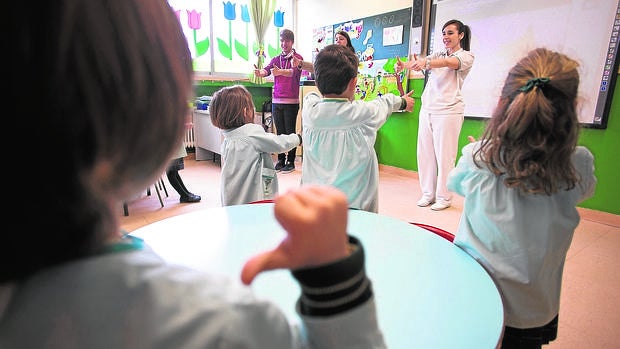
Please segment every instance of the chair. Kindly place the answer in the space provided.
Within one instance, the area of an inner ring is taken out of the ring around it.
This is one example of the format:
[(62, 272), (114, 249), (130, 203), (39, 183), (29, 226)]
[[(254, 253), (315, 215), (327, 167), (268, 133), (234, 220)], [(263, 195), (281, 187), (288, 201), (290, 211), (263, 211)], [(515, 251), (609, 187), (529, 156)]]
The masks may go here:
[[(164, 182), (162, 177), (160, 177), (157, 182), (154, 183), (154, 187), (158, 196), (159, 201), (162, 208), (164, 207), (164, 205), (160, 191), (162, 188), (167, 198), (169, 196)], [(128, 208), (128, 203), (124, 201), (123, 206), (124, 215), (127, 216), (129, 215)], [(151, 195), (151, 191), (149, 186), (146, 191), (148, 197)]]
[(261, 122), (265, 132), (271, 132), (272, 122), (273, 124), (272, 113), (272, 102), (271, 100), (267, 100), (263, 102), (261, 109), (262, 116), (261, 117)]
[(449, 232), (437, 227), (421, 223), (415, 222), (410, 222), (410, 224), (412, 224), (427, 230), (436, 234), (451, 242), (453, 242), (455, 237), (455, 235)]
[(260, 200), (251, 202), (248, 204), (255, 204), (270, 203), (274, 203), (274, 200), (272, 199), (263, 199), (265, 200)]

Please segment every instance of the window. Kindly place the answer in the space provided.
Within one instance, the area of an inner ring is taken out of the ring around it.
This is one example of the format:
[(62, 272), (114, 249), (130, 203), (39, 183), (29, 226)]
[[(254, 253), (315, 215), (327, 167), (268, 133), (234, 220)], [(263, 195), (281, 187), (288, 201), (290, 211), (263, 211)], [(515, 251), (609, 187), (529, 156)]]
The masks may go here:
[[(243, 0), (235, 2), (229, 1), (197, 0), (168, 0), (170, 5), (176, 14), (184, 31), (193, 60), (194, 69), (197, 76), (213, 75), (225, 77), (247, 77), (253, 73), (253, 66), (257, 61), (258, 44), (256, 40), (255, 30), (249, 11), (249, 0)], [(276, 0), (274, 16), (266, 33), (264, 50), (266, 62), (281, 52), (279, 38), (280, 31), (285, 28), (293, 30), (293, 0)]]

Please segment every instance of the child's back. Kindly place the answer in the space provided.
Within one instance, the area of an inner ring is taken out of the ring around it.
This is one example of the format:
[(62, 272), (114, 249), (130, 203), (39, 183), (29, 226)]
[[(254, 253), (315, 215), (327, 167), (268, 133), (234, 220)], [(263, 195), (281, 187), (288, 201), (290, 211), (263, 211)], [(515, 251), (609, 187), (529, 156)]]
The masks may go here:
[(302, 113), (302, 128), (304, 137), (304, 152), (302, 168), (302, 184), (320, 184), (333, 185), (347, 194), (350, 207), (374, 212), (378, 212), (378, 162), (374, 148), (377, 132), (392, 112), (406, 109), (410, 111), (413, 107), (413, 100), (410, 96), (400, 97), (390, 94), (386, 94), (370, 102), (357, 101), (353, 100), (356, 86), (358, 61), (356, 55), (344, 46), (331, 45), (324, 48), (317, 56), (314, 64), (317, 86), (323, 97), (313, 91), (304, 98)]
[(502, 295), (505, 313), (505, 329), (502, 348), (538, 348), (556, 338), (563, 268), (574, 231), (580, 219), (575, 205), (593, 195), (596, 182), (593, 156), (587, 148), (577, 146), (579, 127), (575, 105), (579, 81), (577, 62), (559, 53), (543, 49), (535, 49), (512, 68), (505, 83), (497, 106), (481, 140), (463, 147), (462, 156), (448, 178), (448, 189), (465, 197), (463, 213), (454, 242), (475, 258), (490, 273)]
[(260, 125), (252, 123), (254, 116), (254, 106), (250, 94), (245, 87), (238, 85), (222, 88), (215, 93), (209, 107), (211, 120), (216, 127), (221, 128), (224, 139), (222, 146), (221, 199), (223, 206), (249, 203), (255, 201), (274, 198), (278, 191), (278, 181), (271, 154), (285, 152), (301, 144), (301, 138), (298, 134), (281, 135), (265, 132), (264, 128)]
[(304, 141), (304, 153), (302, 167), (302, 184), (316, 183), (333, 185), (346, 193), (351, 207), (374, 212), (378, 212), (378, 162), (374, 148), (377, 132), (394, 110), (400, 106), (401, 98), (390, 94), (370, 102), (355, 101), (351, 102), (345, 98), (322, 98), (314, 92), (305, 97), (302, 112), (302, 126)]

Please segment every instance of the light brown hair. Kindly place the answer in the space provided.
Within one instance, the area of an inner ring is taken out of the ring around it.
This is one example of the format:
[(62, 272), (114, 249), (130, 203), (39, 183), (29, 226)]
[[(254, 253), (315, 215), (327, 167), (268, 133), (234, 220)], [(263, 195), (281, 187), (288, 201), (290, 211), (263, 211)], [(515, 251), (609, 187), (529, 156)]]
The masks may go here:
[(285, 40), (289, 40), (294, 42), (294, 33), (289, 29), (283, 29), (280, 34), (280, 38)]
[(580, 128), (576, 111), (576, 103), (579, 81), (578, 62), (563, 54), (543, 48), (538, 48), (531, 51), (510, 70), (504, 84), (498, 104), (483, 133), (481, 147), (476, 153), (475, 159), (478, 165), (486, 165), (494, 174), (504, 177), (503, 182), (507, 187), (516, 188), (525, 193), (543, 193), (548, 195), (563, 189), (572, 189), (579, 181), (578, 175), (572, 164), (571, 157), (576, 147)]
[(212, 123), (214, 126), (224, 130), (237, 128), (253, 121), (254, 109), (255, 109), (250, 92), (243, 85), (233, 85), (221, 89), (215, 92), (209, 106), (209, 112)]

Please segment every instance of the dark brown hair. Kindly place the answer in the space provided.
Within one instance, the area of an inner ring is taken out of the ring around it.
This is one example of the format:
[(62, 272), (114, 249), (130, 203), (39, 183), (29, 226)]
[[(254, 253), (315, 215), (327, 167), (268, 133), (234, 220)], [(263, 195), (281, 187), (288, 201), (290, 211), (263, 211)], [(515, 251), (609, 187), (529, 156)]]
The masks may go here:
[[(44, 268), (100, 252), (111, 237), (118, 235), (121, 204), (149, 185), (161, 174), (181, 140), (192, 94), (192, 66), (190, 53), (178, 19), (166, 1), (125, 0), (121, 1), (59, 0), (30, 6), (23, 2), (11, 2), (5, 10), (9, 13), (28, 14), (28, 20), (11, 20), (5, 27), (6, 48), (11, 54), (11, 66), (5, 77), (5, 84), (12, 87), (5, 97), (5, 107), (15, 111), (4, 126), (13, 131), (29, 130), (28, 146), (44, 153), (37, 161), (21, 161), (24, 153), (17, 151), (7, 155), (5, 161), (19, 165), (19, 170), (29, 175), (14, 177), (6, 195), (12, 199), (7, 226), (19, 226), (20, 233), (6, 234), (0, 248), (0, 282), (22, 278)], [(36, 219), (22, 220), (25, 209), (36, 214)], [(24, 194), (34, 183), (36, 187), (35, 193)]]
[(317, 54), (314, 65), (316, 85), (321, 94), (341, 94), (346, 90), (350, 80), (356, 77), (358, 72), (358, 58), (353, 51), (346, 47), (334, 44), (325, 47)]
[(453, 19), (448, 21), (442, 26), (442, 31), (449, 25), (455, 25), (457, 28), (457, 32), (459, 33), (463, 33), (464, 35), (462, 39), (460, 41), (460, 47), (469, 52), (470, 48), (471, 35), (471, 31), (470, 27), (464, 24), (460, 21), (455, 19)]
[(335, 35), (339, 35), (344, 36), (347, 41), (347, 45), (345, 46), (349, 48), (354, 52), (355, 52), (355, 48), (353, 46), (349, 35), (346, 31), (342, 30), (338, 30)]

